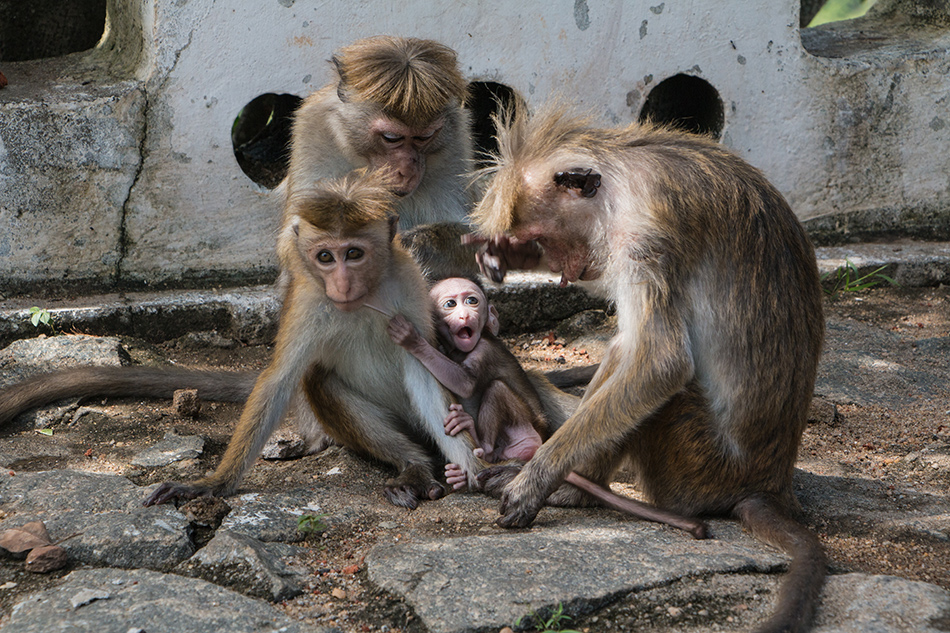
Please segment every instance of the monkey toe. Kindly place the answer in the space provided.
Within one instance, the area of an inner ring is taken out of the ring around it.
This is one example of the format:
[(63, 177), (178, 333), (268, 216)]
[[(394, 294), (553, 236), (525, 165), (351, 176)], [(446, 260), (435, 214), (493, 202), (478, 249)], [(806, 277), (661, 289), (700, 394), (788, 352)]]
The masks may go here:
[(437, 483), (433, 483), (433, 484), (429, 486), (427, 493), (427, 498), (430, 500), (436, 500), (442, 498), (445, 494), (445, 489), (442, 485)]
[(150, 495), (146, 499), (143, 503), (145, 507), (164, 504), (177, 499), (194, 499), (206, 493), (204, 490), (185, 484), (173, 482), (164, 482)]
[(521, 470), (520, 466), (508, 465), (491, 466), (485, 469), (478, 474), (476, 478), (478, 489), (487, 494), (496, 498), (501, 496), (502, 492)]
[(413, 510), (418, 507), (419, 499), (419, 491), (412, 486), (406, 485), (392, 485), (384, 487), (384, 494), (389, 502), (396, 506)]

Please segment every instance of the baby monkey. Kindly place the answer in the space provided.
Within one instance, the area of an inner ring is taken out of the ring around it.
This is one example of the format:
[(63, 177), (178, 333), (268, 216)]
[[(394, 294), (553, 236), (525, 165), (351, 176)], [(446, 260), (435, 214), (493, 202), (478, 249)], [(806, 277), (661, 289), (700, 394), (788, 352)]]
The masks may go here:
[[(445, 354), (434, 347), (401, 315), (395, 315), (387, 327), (393, 340), (418, 359), (446, 388), (459, 397), (462, 405), (452, 404), (444, 422), (446, 433), (453, 436), (467, 430), (476, 444), (475, 454), (489, 463), (529, 461), (551, 432), (536, 386), (514, 356), (497, 336), (499, 325), (497, 310), (488, 303), (484, 288), (474, 279), (450, 277), (437, 282), (430, 291), (438, 337)], [(566, 481), (591, 495), (608, 507), (648, 520), (665, 523), (688, 532), (698, 539), (706, 538), (706, 525), (701, 521), (681, 516), (619, 495), (571, 471)], [(460, 465), (448, 463), (445, 470), (446, 480), (455, 490), (467, 486), (467, 475)]]

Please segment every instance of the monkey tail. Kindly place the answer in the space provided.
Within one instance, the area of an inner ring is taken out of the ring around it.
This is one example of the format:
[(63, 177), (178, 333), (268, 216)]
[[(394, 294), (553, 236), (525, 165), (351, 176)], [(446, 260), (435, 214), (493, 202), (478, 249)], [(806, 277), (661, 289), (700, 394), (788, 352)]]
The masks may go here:
[(826, 559), (819, 541), (813, 533), (786, 514), (775, 501), (764, 495), (753, 495), (737, 504), (734, 511), (741, 522), (755, 537), (784, 551), (791, 556), (788, 572), (780, 589), (776, 611), (764, 624), (757, 629), (756, 633), (800, 633), (808, 630), (818, 603), (826, 572)]
[(561, 370), (553, 370), (544, 373), (545, 377), (555, 386), (562, 389), (564, 388), (585, 385), (589, 383), (600, 366), (599, 364), (577, 367)]
[(242, 402), (248, 398), (258, 374), (252, 372), (235, 372), (195, 370), (173, 367), (86, 367), (64, 370), (38, 375), (0, 390), (0, 424), (6, 423), (24, 411), (67, 398), (94, 396), (171, 398), (176, 389), (197, 389), (199, 397), (206, 400), (234, 402)]

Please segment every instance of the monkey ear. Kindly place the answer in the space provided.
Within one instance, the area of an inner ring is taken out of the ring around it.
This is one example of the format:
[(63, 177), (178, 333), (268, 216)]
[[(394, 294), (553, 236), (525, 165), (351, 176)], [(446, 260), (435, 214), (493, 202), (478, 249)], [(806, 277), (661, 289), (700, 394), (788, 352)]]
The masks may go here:
[(601, 175), (597, 173), (593, 172), (591, 168), (573, 168), (567, 171), (559, 171), (554, 174), (553, 180), (556, 185), (570, 189), (577, 190), (580, 195), (586, 198), (591, 198), (595, 196), (601, 184)]
[(497, 336), (500, 330), (500, 322), (499, 315), (494, 305), (489, 305), (489, 314), (486, 325), (493, 336)]
[(393, 214), (389, 219), (389, 224), (390, 242), (394, 241), (398, 228), (399, 217), (397, 214)]
[(300, 232), (299, 225), (300, 220), (299, 217), (294, 217), (291, 222), (291, 226), (295, 236), (299, 237)]

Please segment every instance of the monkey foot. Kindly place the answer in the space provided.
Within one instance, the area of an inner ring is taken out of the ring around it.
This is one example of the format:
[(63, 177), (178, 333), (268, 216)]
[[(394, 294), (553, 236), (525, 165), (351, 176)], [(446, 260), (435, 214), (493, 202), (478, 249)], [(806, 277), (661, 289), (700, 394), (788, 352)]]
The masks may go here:
[(163, 482), (143, 503), (144, 506), (150, 506), (163, 504), (178, 499), (194, 499), (201, 496), (211, 494), (210, 490), (204, 487), (198, 487), (187, 484), (172, 482)]
[(477, 474), (476, 480), (479, 490), (495, 498), (500, 498), (505, 488), (518, 474), (521, 470), (521, 465), (506, 464), (488, 467)]
[(496, 524), (504, 528), (525, 528), (531, 525), (539, 512), (542, 504), (538, 504), (515, 500), (508, 491), (502, 497), (502, 501), (500, 509), (501, 516), (496, 520)]
[(387, 482), (383, 492), (387, 499), (394, 505), (414, 509), (418, 506), (419, 501), (440, 499), (445, 493), (445, 489), (442, 484), (433, 479), (428, 467), (414, 464), (408, 466), (395, 478)]

